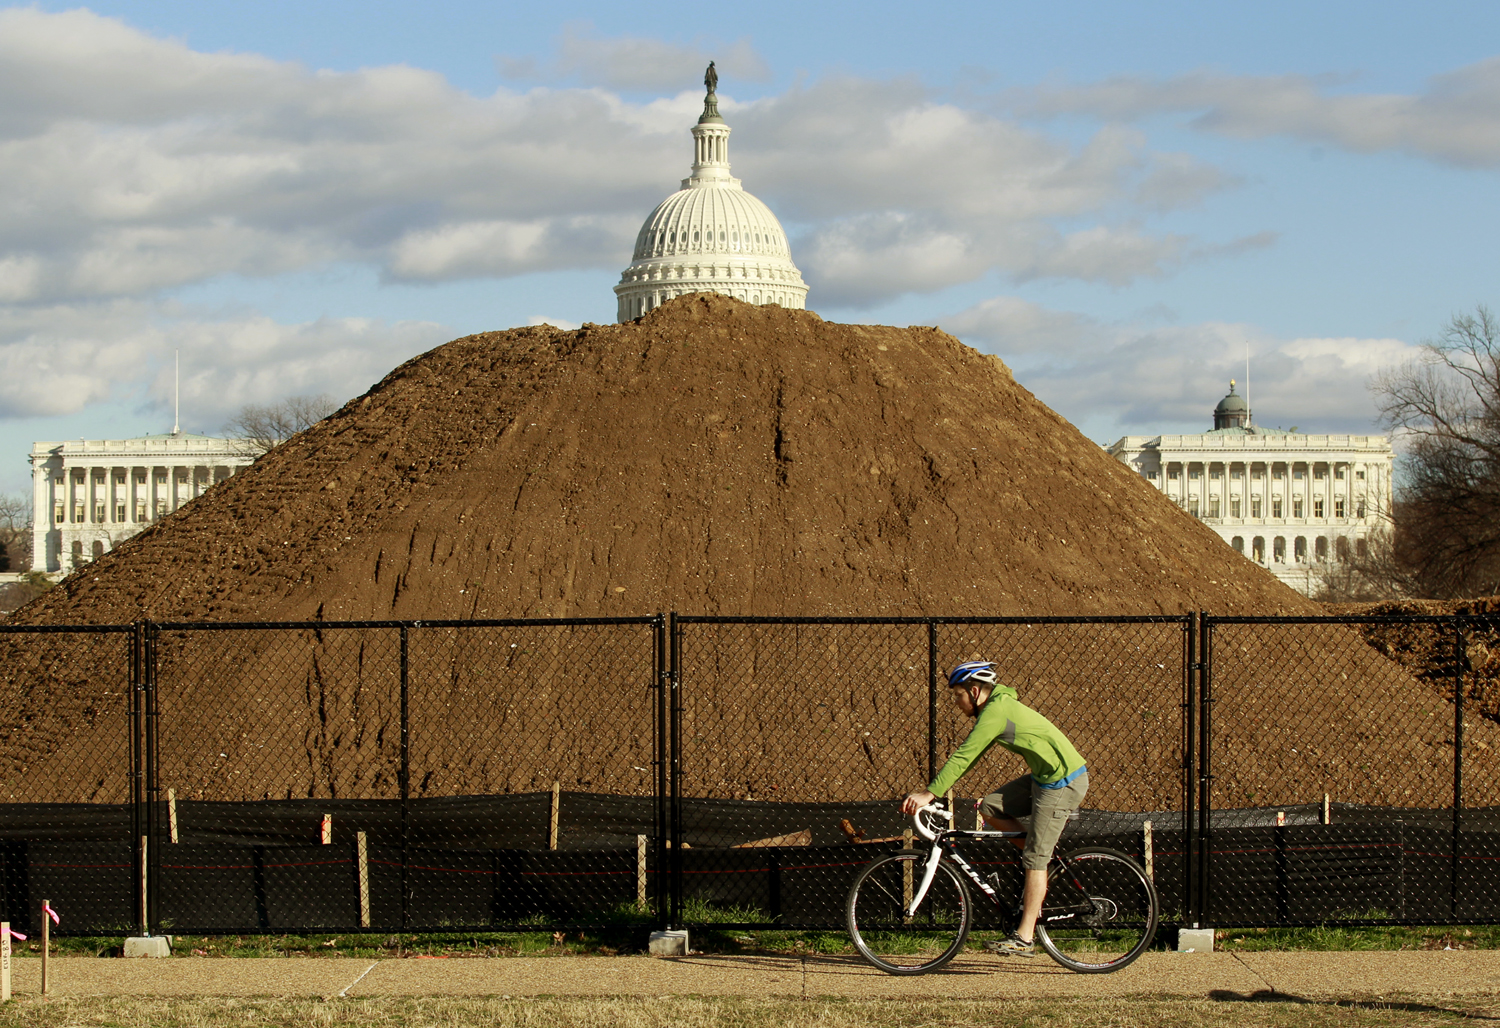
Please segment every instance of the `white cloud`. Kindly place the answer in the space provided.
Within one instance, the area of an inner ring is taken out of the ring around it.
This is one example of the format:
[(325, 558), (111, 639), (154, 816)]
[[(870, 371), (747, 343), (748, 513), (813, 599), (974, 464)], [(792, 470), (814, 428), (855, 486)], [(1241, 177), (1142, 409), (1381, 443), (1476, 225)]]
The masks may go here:
[[(896, 290), (936, 289), (998, 271), (1018, 278), (1059, 277), (1118, 284), (1167, 273), (1185, 260), (1208, 258), (1214, 252), (1185, 238), (1150, 234), (1123, 214), (1144, 208), (1155, 213), (1198, 204), (1208, 192), (1233, 184), (1231, 178), (1185, 155), (1153, 155), (1137, 131), (1108, 125), (1076, 148), (1009, 121), (937, 101), (915, 80), (834, 79), (731, 110), (746, 187), (768, 196), (777, 212), (806, 226), (794, 251), (814, 291), (813, 303), (857, 304), (886, 300)], [(1082, 219), (1101, 222), (1088, 228), (1064, 230), (1058, 226)]]
[(1364, 94), (1333, 91), (1346, 83), (1300, 75), (1264, 76), (1229, 76), (1200, 72), (1164, 80), (1122, 75), (1093, 85), (1048, 87), (1011, 94), (1018, 106), (1034, 114), (1085, 113), (1112, 120), (1132, 119), (1165, 112), (1197, 113), (1194, 124), (1205, 130), (1242, 138), (1286, 136), (1362, 152), (1397, 151), (1459, 166), (1492, 167), (1500, 164), (1500, 60), (1497, 56), (1433, 78), (1424, 91), (1414, 94)]
[(567, 331), (575, 330), (581, 327), (580, 323), (544, 315), (535, 315), (528, 318), (527, 324), (532, 326), (547, 325)]
[(359, 394), (404, 360), (452, 337), (444, 326), (423, 322), (387, 322), (357, 318), (324, 319), (289, 325), (255, 313), (226, 320), (160, 303), (118, 300), (100, 303), (0, 309), (0, 418), (72, 414), (95, 402), (132, 398), (168, 410), (172, 399), (171, 353), (181, 351), (184, 421), (214, 432), (243, 404), (272, 402), (290, 395), (328, 392), (341, 400)]
[[(185, 417), (210, 430), (241, 405), (301, 393), (357, 394), (397, 363), (449, 335), (440, 325), (346, 318), (286, 324), (263, 315), (177, 309), (170, 290), (228, 275), (270, 276), (339, 263), (376, 268), (384, 280), (424, 281), (625, 265), (639, 224), (687, 170), (705, 55), (718, 60), (727, 84), (766, 72), (750, 42), (670, 44), (643, 38), (603, 38), (576, 26), (559, 41), (556, 73), (596, 85), (468, 95), (434, 73), (401, 65), (334, 74), (252, 54), (202, 53), (82, 9), (60, 14), (15, 7), (0, 12), (0, 174), (0, 418), (63, 416), (100, 402), (168, 403), (166, 355), (183, 351)], [(734, 127), (736, 171), (790, 222), (816, 305), (877, 302), (901, 290), (937, 290), (990, 273), (1122, 283), (1212, 255), (1212, 246), (1143, 228), (1143, 217), (1196, 203), (1229, 180), (1187, 156), (1152, 153), (1136, 130), (1107, 126), (1079, 145), (935, 97), (915, 80), (876, 81), (835, 77), (750, 103), (721, 92), (722, 108)], [(610, 89), (649, 89), (681, 84), (680, 94), (630, 103)]]
[(1021, 355), (1043, 352), (1063, 352), (1076, 359), (1108, 345), (1111, 337), (1106, 327), (1091, 319), (1075, 313), (1051, 310), (1033, 302), (1010, 296), (1000, 296), (988, 299), (942, 321), (942, 328), (968, 342), (1011, 361)]
[[(575, 25), (559, 41), (559, 65), (611, 87), (680, 84), (678, 96), (634, 104), (602, 88), (535, 89), (474, 98), (429, 71), (399, 66), (332, 74), (242, 53), (204, 54), (83, 10), (54, 15), (31, 9), (0, 10), (0, 180), (8, 185), (0, 223), (0, 302), (47, 304), (142, 296), (227, 274), (264, 276), (336, 262), (371, 264), (388, 280), (437, 280), (624, 265), (640, 222), (686, 170), (704, 56), (719, 52), (728, 82), (765, 71), (749, 43), (679, 45), (643, 38), (603, 38)], [(1212, 250), (1141, 228), (1139, 216), (1196, 203), (1229, 180), (1187, 156), (1153, 154), (1136, 131), (1107, 126), (1079, 147), (984, 113), (937, 101), (917, 81), (834, 78), (749, 104), (721, 95), (735, 130), (736, 170), (795, 227), (796, 255), (814, 287), (814, 304), (864, 303), (889, 297), (892, 289), (940, 289), (990, 272), (1120, 283), (1162, 273)]]
[(546, 70), (532, 58), (500, 58), (500, 72), (507, 77), (525, 79), (576, 77), (584, 82), (624, 90), (659, 90), (680, 88), (702, 76), (710, 60), (714, 61), (720, 76), (729, 81), (738, 80), (763, 81), (770, 77), (769, 67), (747, 37), (728, 43), (700, 37), (691, 45), (674, 44), (655, 38), (634, 36), (600, 37), (589, 22), (575, 22), (565, 25), (558, 39), (555, 65)]
[(619, 241), (633, 235), (640, 225), (623, 217), (594, 216), (590, 217), (560, 217), (522, 222), (514, 221), (458, 222), (427, 231), (407, 234), (394, 245), (388, 268), (393, 279), (434, 280), (483, 275), (504, 276), (588, 265), (615, 268), (619, 263)]
[(1373, 432), (1376, 412), (1367, 385), (1377, 369), (1402, 363), (1418, 354), (1417, 347), (1393, 338), (1276, 338), (1251, 325), (1211, 322), (1179, 326), (1104, 323), (1078, 314), (1056, 311), (1013, 297), (994, 297), (943, 320), (940, 325), (971, 344), (1007, 360), (1019, 381), (1064, 416), (1094, 432), (1111, 431), (1114, 435), (1206, 430), (1211, 426), (1212, 410), (1234, 377), (1244, 393), (1247, 343), (1251, 358), (1251, 400), (1257, 423), (1271, 427), (1297, 426), (1304, 431)]

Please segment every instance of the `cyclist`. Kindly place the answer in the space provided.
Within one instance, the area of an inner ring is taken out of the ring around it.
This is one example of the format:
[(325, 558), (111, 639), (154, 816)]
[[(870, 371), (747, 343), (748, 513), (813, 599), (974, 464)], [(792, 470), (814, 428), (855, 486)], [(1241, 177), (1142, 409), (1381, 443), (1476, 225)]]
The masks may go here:
[(947, 680), (956, 707), (976, 722), (964, 742), (955, 751), (926, 790), (912, 792), (902, 801), (901, 812), (910, 815), (952, 787), (986, 751), (996, 744), (1021, 756), (1031, 772), (1002, 786), (982, 799), (979, 806), (984, 822), (996, 831), (1023, 831), (1016, 818), (1029, 816), (1031, 824), (1023, 846), (1022, 865), (1026, 873), (1019, 926), (1004, 940), (984, 943), (986, 949), (1001, 955), (1034, 956), (1034, 931), (1047, 889), (1047, 867), (1068, 816), (1079, 808), (1089, 785), (1085, 761), (1066, 736), (1041, 714), (1018, 702), (1016, 690), (998, 682), (992, 662), (974, 661), (957, 665)]

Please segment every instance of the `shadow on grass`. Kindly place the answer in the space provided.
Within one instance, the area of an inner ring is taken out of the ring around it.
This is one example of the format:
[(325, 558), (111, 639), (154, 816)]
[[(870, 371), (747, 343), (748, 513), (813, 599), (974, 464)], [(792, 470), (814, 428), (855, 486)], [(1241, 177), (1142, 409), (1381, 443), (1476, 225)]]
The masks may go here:
[(1270, 990), (1260, 990), (1250, 993), (1240, 993), (1229, 990), (1215, 989), (1208, 993), (1209, 999), (1216, 1002), (1237, 1003), (1303, 1005), (1336, 1008), (1348, 1010), (1394, 1011), (1448, 1015), (1455, 1018), (1482, 1021), (1500, 1021), (1500, 1017), (1449, 1006), (1411, 1001), (1391, 1000), (1351, 1000), (1343, 999), (1321, 1000)]

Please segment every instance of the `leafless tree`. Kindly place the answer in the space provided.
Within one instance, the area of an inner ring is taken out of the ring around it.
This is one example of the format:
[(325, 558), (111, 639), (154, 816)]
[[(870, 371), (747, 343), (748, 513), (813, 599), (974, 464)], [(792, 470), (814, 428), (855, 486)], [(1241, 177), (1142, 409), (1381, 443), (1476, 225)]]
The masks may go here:
[(1368, 536), (1363, 554), (1356, 552), (1346, 552), (1339, 555), (1339, 559), (1322, 564), (1318, 576), (1318, 585), (1313, 598), (1323, 602), (1372, 602), (1403, 599), (1422, 594), (1423, 585), (1415, 577), (1412, 569), (1398, 555), (1394, 534), (1388, 525)]
[(1400, 517), (1394, 541), (1395, 559), (1406, 568), (1420, 595), (1444, 599), (1500, 592), (1500, 321), (1483, 305), (1473, 314), (1455, 315), (1436, 339), (1423, 341), (1421, 358), (1377, 376), (1373, 388), (1385, 427), (1400, 431), (1407, 440), (1405, 455), (1401, 458)]
[(29, 498), (20, 494), (0, 494), (0, 572), (21, 572), (30, 569), (32, 519), (32, 504)]
[(335, 412), (340, 406), (328, 393), (315, 396), (294, 396), (267, 406), (246, 405), (225, 426), (225, 434), (240, 443), (245, 453), (257, 457)]

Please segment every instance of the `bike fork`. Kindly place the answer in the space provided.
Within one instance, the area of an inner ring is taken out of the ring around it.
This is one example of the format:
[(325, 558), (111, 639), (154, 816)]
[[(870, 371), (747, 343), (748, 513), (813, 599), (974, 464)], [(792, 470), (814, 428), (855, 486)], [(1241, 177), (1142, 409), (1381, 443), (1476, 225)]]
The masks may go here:
[(941, 849), (938, 845), (934, 845), (929, 854), (921, 883), (915, 894), (913, 895), (909, 909), (905, 912), (905, 916), (913, 917), (925, 896), (935, 875), (937, 867), (942, 857)]

